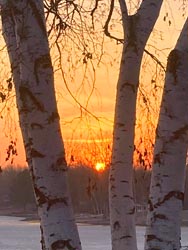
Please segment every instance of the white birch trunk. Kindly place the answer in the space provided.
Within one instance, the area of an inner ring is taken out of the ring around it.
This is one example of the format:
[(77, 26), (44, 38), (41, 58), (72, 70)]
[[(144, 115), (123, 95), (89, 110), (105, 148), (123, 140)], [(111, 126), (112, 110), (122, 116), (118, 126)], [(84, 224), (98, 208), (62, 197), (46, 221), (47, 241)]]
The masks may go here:
[[(67, 166), (65, 158), (65, 152), (60, 130), (59, 119), (56, 103), (54, 87), (53, 71), (50, 57), (45, 25), (43, 9), (43, 1), (31, 0), (20, 1), (9, 1), (9, 6), (2, 6), (2, 12), (6, 10), (2, 19), (2, 24), (4, 28), (4, 35), (8, 49), (14, 78), (20, 122), (27, 157), (32, 177), (38, 207), (38, 211), (41, 222), (42, 242), (42, 249), (45, 250), (81, 250), (81, 245), (73, 214), (67, 182)], [(19, 70), (15, 70), (14, 66), (19, 52)], [(11, 18), (6, 19), (6, 15), (7, 7), (12, 14)]]
[(136, 250), (137, 248), (135, 225), (135, 208), (132, 183), (133, 160), (134, 144), (134, 133), (135, 121), (136, 105), (137, 91), (139, 83), (139, 75), (141, 62), (144, 49), (149, 36), (158, 17), (161, 8), (162, 0), (147, 0), (143, 1), (137, 13), (132, 16), (128, 16), (125, 0), (120, 0), (125, 38), (120, 68), (119, 81), (118, 79), (115, 113), (113, 142), (112, 159), (110, 175), (110, 184), (109, 188), (110, 198), (110, 219), (111, 223), (112, 245), (112, 250)]
[(180, 230), (181, 218), (181, 214), (184, 192), (185, 167), (188, 142), (188, 22), (187, 20), (174, 50), (171, 51), (168, 60), (165, 84), (156, 136), (152, 173), (152, 177), (150, 190), (149, 209), (147, 221), (147, 228), (146, 235), (145, 250), (161, 249), (170, 250), (180, 250), (180, 240), (181, 234)]

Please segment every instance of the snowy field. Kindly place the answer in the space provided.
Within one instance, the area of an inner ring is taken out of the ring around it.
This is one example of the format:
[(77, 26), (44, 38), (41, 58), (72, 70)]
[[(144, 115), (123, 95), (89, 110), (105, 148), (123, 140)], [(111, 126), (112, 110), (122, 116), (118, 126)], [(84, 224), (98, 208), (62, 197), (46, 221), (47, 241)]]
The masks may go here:
[[(0, 216), (0, 250), (40, 250), (40, 238), (39, 223), (32, 223), (21, 221), (20, 222), (21, 218), (13, 217)], [(110, 241), (110, 231), (109, 226), (105, 226), (85, 225), (79, 224), (79, 231), (82, 243), (83, 250), (111, 250)], [(139, 250), (143, 250), (143, 246), (145, 229), (144, 227), (137, 227), (138, 246)], [(182, 227), (182, 246), (188, 245), (188, 227)]]

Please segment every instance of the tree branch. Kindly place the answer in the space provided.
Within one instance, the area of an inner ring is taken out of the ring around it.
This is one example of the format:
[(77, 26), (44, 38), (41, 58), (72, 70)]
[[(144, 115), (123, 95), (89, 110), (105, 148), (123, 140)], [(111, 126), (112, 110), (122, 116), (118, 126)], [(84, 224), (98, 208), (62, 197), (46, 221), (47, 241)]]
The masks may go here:
[(92, 25), (94, 29), (94, 14), (98, 7), (98, 5), (99, 1), (102, 1), (100, 0), (95, 0), (95, 5), (90, 14), (92, 18)]
[(166, 72), (166, 68), (165, 67), (159, 59), (153, 54), (146, 49), (144, 49), (144, 52), (150, 56), (163, 70), (165, 72)]
[(122, 21), (123, 25), (124, 35), (125, 37), (125, 31), (127, 27), (127, 23), (128, 13), (127, 6), (125, 0), (119, 0), (120, 7), (122, 16)]
[(113, 39), (117, 41), (117, 43), (123, 43), (124, 39), (121, 39), (114, 36), (110, 34), (109, 29), (108, 29), (111, 18), (113, 13), (114, 5), (114, 0), (111, 0), (110, 8), (108, 16), (104, 26), (104, 32), (106, 36)]
[(145, 44), (146, 43), (152, 31), (156, 21), (159, 15), (162, 3), (163, 3), (163, 0), (143, 0), (138, 10), (136, 15), (140, 16), (139, 17), (138, 30), (138, 32), (144, 33), (144, 35), (139, 34), (141, 35), (139, 36), (143, 38), (141, 42), (143, 44)]

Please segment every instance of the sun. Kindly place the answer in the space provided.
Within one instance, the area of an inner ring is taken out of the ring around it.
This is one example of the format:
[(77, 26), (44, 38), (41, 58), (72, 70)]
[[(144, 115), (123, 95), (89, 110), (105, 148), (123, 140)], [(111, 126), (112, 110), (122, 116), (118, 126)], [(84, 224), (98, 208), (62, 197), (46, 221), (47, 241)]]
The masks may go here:
[(96, 163), (95, 168), (97, 171), (104, 171), (105, 167), (105, 163), (100, 163), (102, 162), (98, 163), (100, 162)]

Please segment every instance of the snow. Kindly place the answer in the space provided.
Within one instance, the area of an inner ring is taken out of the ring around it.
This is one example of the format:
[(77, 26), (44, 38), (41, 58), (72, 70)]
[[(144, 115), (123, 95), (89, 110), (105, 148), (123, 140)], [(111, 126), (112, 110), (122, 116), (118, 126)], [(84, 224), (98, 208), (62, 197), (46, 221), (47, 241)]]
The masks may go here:
[[(33, 223), (21, 221), (22, 218), (14, 217), (0, 216), (0, 250), (40, 250), (40, 236), (39, 223)], [(83, 248), (83, 250), (111, 250), (110, 234), (110, 230), (109, 226), (95, 225), (91, 225), (79, 224), (78, 226)], [(140, 226), (136, 228), (137, 230), (138, 250), (143, 250), (144, 238), (145, 228)], [(188, 245), (188, 227), (182, 227), (182, 245), (184, 246)]]

